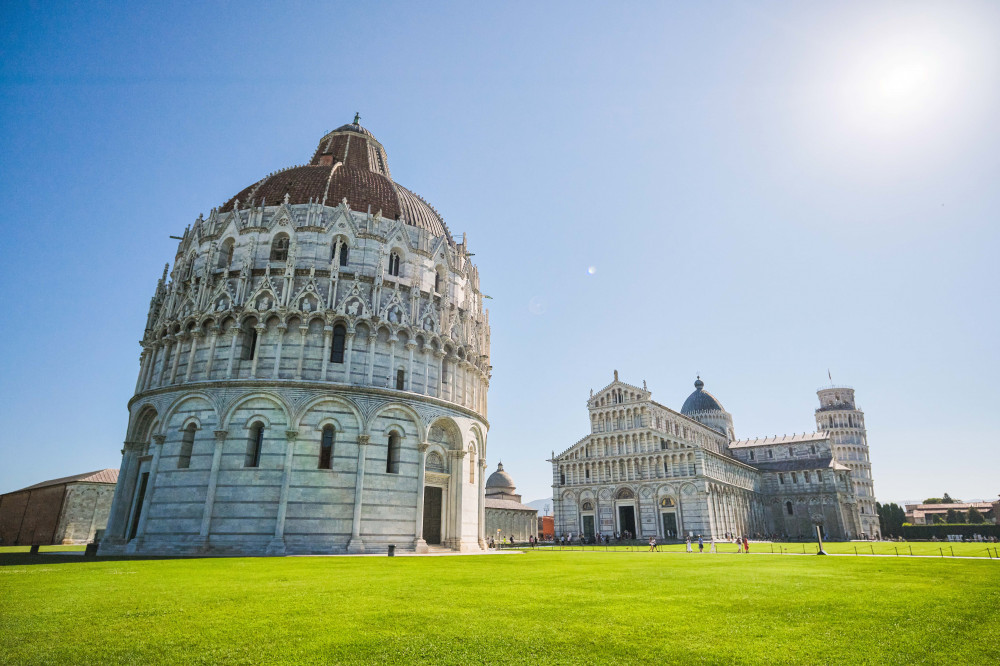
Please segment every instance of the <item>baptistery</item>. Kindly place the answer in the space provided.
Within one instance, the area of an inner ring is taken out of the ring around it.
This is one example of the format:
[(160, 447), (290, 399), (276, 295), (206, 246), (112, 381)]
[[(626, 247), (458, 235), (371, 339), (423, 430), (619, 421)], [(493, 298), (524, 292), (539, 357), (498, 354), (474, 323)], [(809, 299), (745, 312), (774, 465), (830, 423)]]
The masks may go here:
[(422, 198), (393, 180), (384, 147), (356, 120), (322, 136), (308, 164), (276, 171), (246, 188), (184, 230), (172, 267), (165, 268), (150, 304), (115, 497), (100, 552), (104, 554), (261, 554), (414, 551), (436, 548), (467, 551), (483, 548), (487, 397), (491, 369), (488, 313), (465, 237), (456, 240), (437, 211)]

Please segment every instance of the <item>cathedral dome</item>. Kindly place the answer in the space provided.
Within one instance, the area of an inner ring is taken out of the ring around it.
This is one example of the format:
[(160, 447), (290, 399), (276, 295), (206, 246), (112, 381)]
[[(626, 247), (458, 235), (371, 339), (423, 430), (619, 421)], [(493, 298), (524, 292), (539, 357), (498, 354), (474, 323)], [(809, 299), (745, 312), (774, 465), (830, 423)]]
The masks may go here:
[(496, 471), (489, 476), (485, 485), (486, 489), (498, 492), (504, 492), (512, 494), (515, 492), (516, 488), (512, 478), (504, 469), (502, 463), (499, 463)]
[(271, 174), (244, 189), (224, 203), (218, 212), (225, 213), (234, 209), (268, 205), (317, 203), (335, 207), (345, 199), (352, 210), (374, 214), (381, 212), (383, 219), (401, 219), (409, 225), (425, 230), (435, 237), (445, 236), (451, 241), (451, 235), (438, 212), (418, 195), (391, 180), (386, 151), (370, 132), (355, 122), (341, 126), (322, 137), (309, 164), (290, 167)]
[(699, 377), (695, 383), (695, 390), (685, 401), (681, 409), (681, 413), (685, 415), (689, 415), (694, 413), (714, 410), (721, 411), (725, 411), (718, 400), (711, 394), (703, 390), (704, 384)]

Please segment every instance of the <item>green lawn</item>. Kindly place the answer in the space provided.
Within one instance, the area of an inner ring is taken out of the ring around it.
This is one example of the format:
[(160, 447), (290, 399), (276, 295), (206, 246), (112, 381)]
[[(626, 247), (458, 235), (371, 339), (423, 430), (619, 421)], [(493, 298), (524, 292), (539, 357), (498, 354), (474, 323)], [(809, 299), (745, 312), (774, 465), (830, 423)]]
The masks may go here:
[[(1000, 558), (1000, 544), (986, 543), (906, 542), (824, 542), (824, 550), (830, 554), (907, 556), (964, 557)], [(750, 553), (780, 554), (784, 553), (797, 554), (814, 554), (818, 550), (815, 542), (810, 543), (768, 542), (764, 543), (750, 542)], [(584, 546), (583, 550), (636, 552), (649, 549), (646, 544), (635, 546)], [(737, 553), (737, 547), (735, 543), (716, 542), (716, 548), (719, 553)], [(660, 544), (657, 549), (664, 552), (685, 552), (685, 544)], [(581, 550), (580, 545), (563, 547), (555, 546), (553, 550)], [(710, 551), (710, 542), (705, 542), (705, 552)], [(697, 552), (697, 543), (692, 543), (692, 550)]]
[(86, 561), (78, 556), (0, 554), (0, 664), (147, 663), (601, 663), (885, 663), (1000, 664), (1000, 562), (987, 560), (776, 556), (745, 557), (636, 552), (533, 551), (523, 555), (408, 558), (270, 558)]

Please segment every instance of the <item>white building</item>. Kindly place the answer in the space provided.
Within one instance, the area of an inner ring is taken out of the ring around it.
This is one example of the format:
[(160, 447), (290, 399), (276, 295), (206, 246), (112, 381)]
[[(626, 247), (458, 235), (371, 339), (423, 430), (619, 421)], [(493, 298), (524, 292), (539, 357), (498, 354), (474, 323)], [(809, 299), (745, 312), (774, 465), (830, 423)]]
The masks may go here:
[(512, 478), (504, 469), (502, 463), (499, 463), (496, 471), (487, 479), (485, 489), (485, 505), (486, 535), (499, 541), (500, 537), (512, 538), (518, 542), (528, 541), (529, 536), (538, 536), (538, 519), (537, 510), (523, 504), (521, 495), (516, 492), (516, 487)]
[(184, 231), (169, 278), (165, 268), (150, 305), (119, 479), (101, 553), (305, 553), (385, 551), (388, 546), (421, 551), (432, 545), (462, 551), (482, 549), (490, 332), (477, 272), (465, 241), (454, 239), (438, 213), (426, 201), (392, 180), (384, 147), (355, 121), (323, 136), (308, 164), (276, 172), (251, 185)]
[(821, 405), (816, 414), (818, 433), (736, 441), (732, 417), (705, 388), (700, 378), (679, 412), (655, 402), (647, 389), (620, 382), (616, 370), (613, 382), (587, 400), (592, 432), (552, 459), (555, 534), (632, 534), (637, 538), (698, 536), (722, 538), (728, 535), (759, 535), (812, 536), (818, 523), (829, 538), (840, 539), (877, 535), (878, 525), (862, 412), (855, 407), (853, 389), (832, 387), (818, 391)]

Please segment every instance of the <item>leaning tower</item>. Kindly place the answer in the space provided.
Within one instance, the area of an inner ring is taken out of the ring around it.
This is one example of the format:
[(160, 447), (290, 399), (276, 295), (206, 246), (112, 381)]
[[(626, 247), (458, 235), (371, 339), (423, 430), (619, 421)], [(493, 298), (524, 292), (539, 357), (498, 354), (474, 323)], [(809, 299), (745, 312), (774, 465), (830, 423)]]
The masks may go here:
[(817, 429), (829, 432), (835, 460), (850, 469), (854, 483), (854, 490), (858, 500), (859, 521), (865, 537), (880, 533), (880, 528), (875, 506), (875, 499), (863, 412), (856, 407), (853, 388), (832, 386), (817, 390), (820, 406), (816, 411)]

